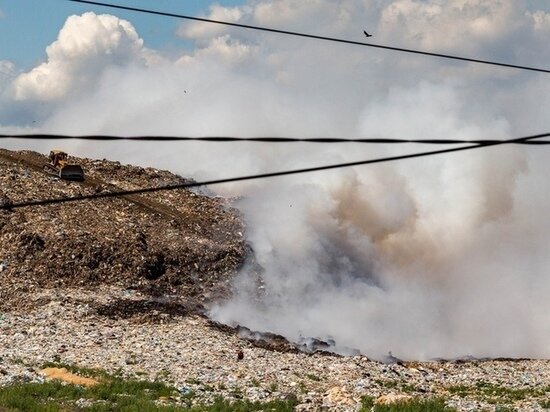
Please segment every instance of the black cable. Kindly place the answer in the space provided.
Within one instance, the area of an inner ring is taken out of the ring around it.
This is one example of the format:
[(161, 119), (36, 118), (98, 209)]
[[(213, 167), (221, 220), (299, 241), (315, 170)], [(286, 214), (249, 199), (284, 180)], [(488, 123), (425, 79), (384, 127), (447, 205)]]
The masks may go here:
[[(197, 137), (175, 136), (124, 136), (102, 135), (76, 135), (40, 134), (17, 134), (13, 135), (5, 134), (0, 134), (0, 139), (21, 138), (37, 140), (58, 140), (71, 139), (93, 141), (149, 141), (166, 142), (189, 141), (222, 142), (249, 142), (272, 143), (292, 143), (296, 142), (311, 143), (377, 143), (390, 144), (407, 143), (430, 144), (484, 144), (501, 143), (505, 141), (501, 140), (491, 139), (477, 140), (453, 139), (420, 139), (416, 140), (410, 139), (370, 138), (361, 138), (357, 139), (349, 138), (322, 137), (316, 138), (274, 137), (243, 137), (221, 136), (201, 136)], [(515, 144), (548, 145), (550, 141), (522, 141)]]
[(484, 144), (478, 144), (454, 148), (416, 153), (388, 157), (314, 167), (244, 176), (238, 177), (218, 179), (200, 182), (194, 182), (131, 190), (83, 195), (72, 197), (56, 198), (15, 203), (0, 206), (0, 210), (2, 209), (6, 210), (32, 206), (38, 206), (96, 199), (118, 197), (126, 195), (141, 194), (164, 191), (234, 182), (267, 178), (320, 171), (362, 165), (394, 161), (454, 152), (469, 150), (484, 147), (515, 143), (537, 139), (545, 137), (550, 137), (550, 133), (541, 134), (505, 140)]
[(545, 73), (550, 73), (550, 70), (527, 66), (504, 63), (458, 56), (445, 54), (428, 52), (414, 49), (409, 49), (389, 46), (355, 41), (345, 39), (322, 36), (284, 30), (274, 29), (265, 27), (235, 23), (172, 13), (151, 10), (86, 0), (67, 0), (67, 1), (131, 11), (190, 20), (229, 26), (241, 28), (302, 37), (347, 44), (376, 48), (435, 57), (464, 61), (481, 64), (485, 64), (510, 68), (540, 72)]

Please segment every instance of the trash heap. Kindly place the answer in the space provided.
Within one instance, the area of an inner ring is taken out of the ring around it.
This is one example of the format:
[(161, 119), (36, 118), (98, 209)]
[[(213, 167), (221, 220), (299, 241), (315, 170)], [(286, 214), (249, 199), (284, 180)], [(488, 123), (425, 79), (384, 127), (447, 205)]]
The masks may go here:
[[(93, 287), (104, 285), (114, 285), (155, 295), (177, 295), (201, 302), (227, 295), (230, 281), (244, 261), (245, 254), (244, 229), (239, 215), (228, 200), (185, 189), (121, 197), (89, 200), (0, 211), (0, 307), (16, 308), (28, 303), (25, 296), (40, 288)], [(41, 172), (39, 165), (47, 162), (46, 157), (36, 152), (0, 150), (0, 204), (7, 204), (30, 200), (46, 199), (160, 186), (186, 182), (183, 178), (166, 171), (120, 164), (112, 161), (73, 158), (74, 162), (83, 165), (87, 179), (82, 183), (64, 181)]]

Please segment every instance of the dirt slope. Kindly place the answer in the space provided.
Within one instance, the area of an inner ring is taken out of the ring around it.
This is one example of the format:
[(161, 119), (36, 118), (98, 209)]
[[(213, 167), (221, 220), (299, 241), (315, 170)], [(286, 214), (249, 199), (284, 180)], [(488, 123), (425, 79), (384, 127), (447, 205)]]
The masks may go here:
[[(90, 288), (101, 285), (114, 285), (135, 289), (152, 294), (178, 294), (198, 303), (227, 293), (228, 283), (244, 260), (245, 248), (242, 225), (237, 213), (224, 199), (207, 197), (188, 190), (174, 191), (18, 209), (0, 212), (0, 309), (24, 307), (28, 300), (24, 297), (40, 288), (74, 286)], [(132, 166), (106, 160), (72, 159), (84, 167), (86, 179), (83, 183), (63, 181), (42, 172), (41, 167), (47, 160), (46, 156), (33, 152), (13, 152), (0, 149), (0, 203), (68, 196), (124, 189), (133, 189), (185, 182), (183, 178), (166, 171)]]

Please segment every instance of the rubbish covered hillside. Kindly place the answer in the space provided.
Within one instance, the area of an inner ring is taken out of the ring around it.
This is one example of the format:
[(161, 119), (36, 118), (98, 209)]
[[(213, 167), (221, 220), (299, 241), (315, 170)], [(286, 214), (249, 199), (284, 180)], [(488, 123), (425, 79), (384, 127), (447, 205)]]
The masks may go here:
[[(154, 295), (177, 294), (198, 303), (225, 295), (232, 277), (243, 262), (245, 249), (242, 224), (237, 212), (224, 199), (209, 197), (190, 190), (178, 190), (22, 208), (0, 211), (0, 306), (13, 308), (28, 306), (31, 293), (41, 288), (62, 287), (79, 287), (92, 288), (102, 285), (114, 285)], [(159, 186), (186, 182), (183, 178), (166, 171), (120, 164), (112, 161), (72, 158), (73, 162), (82, 165), (87, 178), (82, 182), (65, 181), (43, 172), (42, 167), (47, 161), (47, 157), (35, 152), (14, 152), (0, 150), (0, 203), (7, 204), (26, 201)]]

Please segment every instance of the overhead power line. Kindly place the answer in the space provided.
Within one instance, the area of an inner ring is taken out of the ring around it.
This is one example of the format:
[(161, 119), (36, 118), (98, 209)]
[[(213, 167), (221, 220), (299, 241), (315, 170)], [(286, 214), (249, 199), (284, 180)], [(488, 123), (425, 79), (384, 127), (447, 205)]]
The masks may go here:
[[(428, 56), (469, 62), (531, 71), (546, 73), (550, 73), (550, 70), (535, 67), (498, 62), (447, 54), (435, 53), (414, 49), (410, 49), (390, 46), (370, 43), (355, 41), (346, 39), (323, 36), (291, 31), (225, 21), (203, 18), (192, 16), (158, 11), (93, 1), (83, 0), (67, 0), (72, 2), (99, 6), (123, 10), (137, 12), (183, 19), (221, 25), (280, 34), (333, 42), (388, 50)], [(358, 29), (358, 33), (363, 34), (362, 29)]]
[[(69, 135), (47, 134), (0, 134), (0, 139), (22, 138), (26, 139), (41, 140), (68, 140), (105, 141), (136, 141), (175, 142), (200, 141), (207, 142), (248, 142), (271, 143), (363, 143), (397, 144), (404, 143), (443, 145), (441, 144), (489, 144), (502, 143), (507, 142), (504, 140), (490, 139), (477, 140), (455, 139), (405, 139), (383, 138), (344, 138), (330, 137), (308, 138), (284, 137), (246, 137), (224, 136), (201, 136), (197, 137), (179, 136), (125, 136), (103, 135)], [(550, 141), (529, 140), (514, 142), (516, 144), (543, 145), (550, 145)]]
[(34, 200), (15, 203), (0, 206), (0, 210), (2, 209), (6, 210), (27, 207), (48, 205), (87, 200), (118, 197), (127, 195), (153, 193), (153, 192), (166, 191), (203, 186), (207, 186), (235, 182), (262, 179), (283, 176), (315, 172), (348, 167), (395, 161), (469, 150), (485, 147), (516, 143), (538, 139), (546, 137), (550, 137), (550, 133), (541, 134), (499, 141), (493, 143), (479, 144), (446, 149), (408, 154), (374, 159), (328, 165), (283, 171), (273, 172), (229, 178), (217, 179), (199, 182), (193, 182), (138, 189), (114, 192), (98, 193), (69, 197)]

